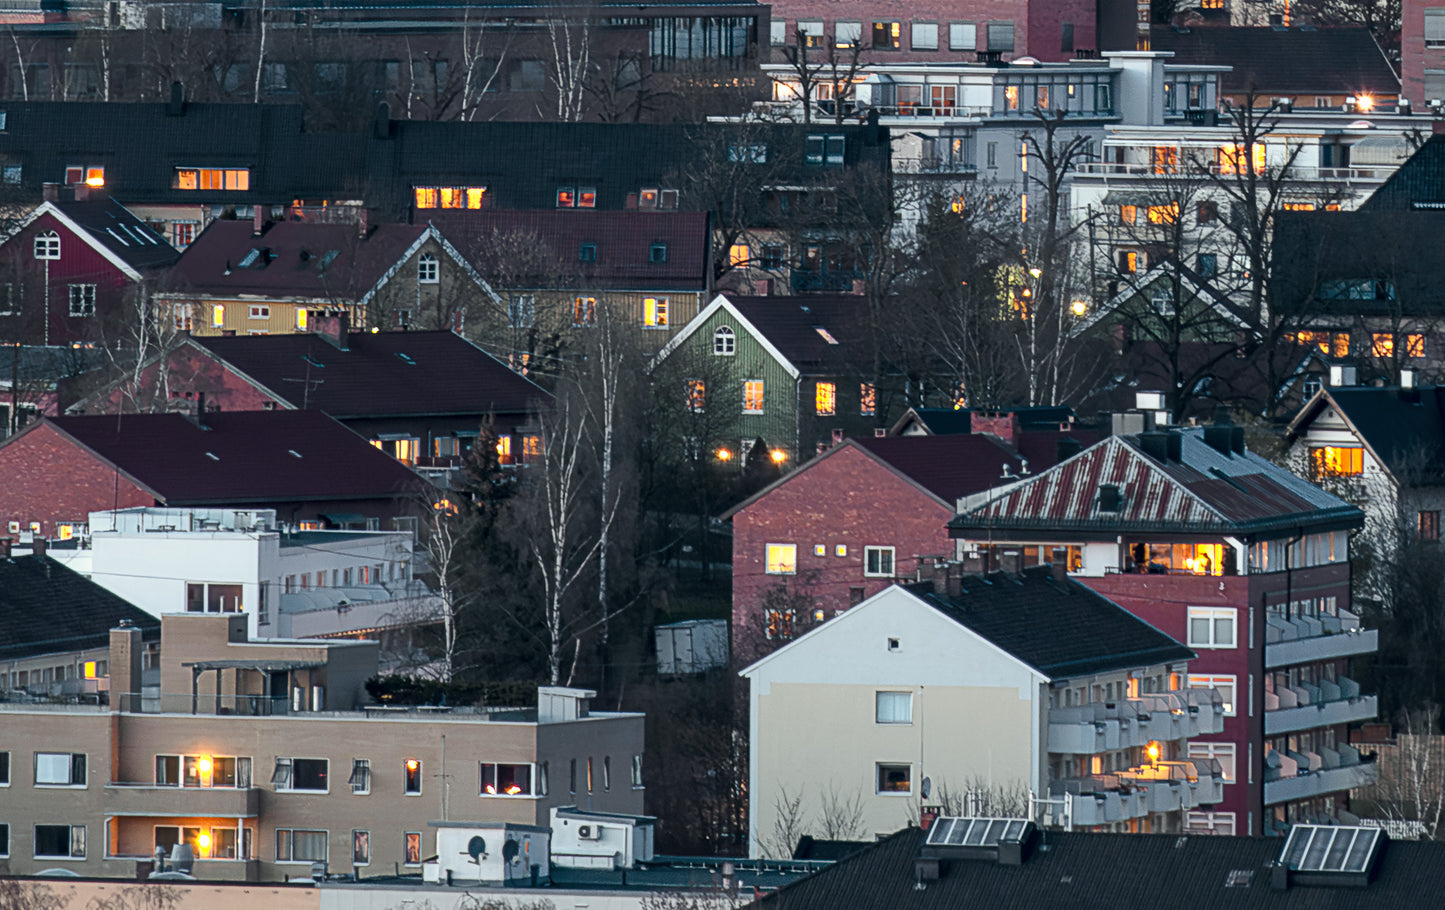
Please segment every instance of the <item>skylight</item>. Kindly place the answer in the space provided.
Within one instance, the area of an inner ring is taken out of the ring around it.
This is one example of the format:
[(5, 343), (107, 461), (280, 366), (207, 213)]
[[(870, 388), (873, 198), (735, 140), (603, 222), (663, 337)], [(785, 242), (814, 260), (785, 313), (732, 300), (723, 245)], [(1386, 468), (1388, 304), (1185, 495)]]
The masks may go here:
[(835, 345), (839, 344), (838, 340), (825, 328), (821, 326), (813, 326), (814, 330), (830, 345)]
[(1341, 826), (1294, 825), (1280, 854), (1280, 862), (1294, 872), (1315, 873), (1319, 872), (1362, 873), (1369, 869), (1380, 844), (1380, 828)]
[(255, 264), (261, 253), (260, 248), (252, 248), (239, 263), (239, 268), (248, 268)]
[(397, 352), (396, 356), (397, 356), (406, 363), (410, 365), (415, 365), (415, 361), (411, 357), (405, 353), (401, 352)]
[(934, 821), (930, 829), (926, 843), (935, 846), (967, 846), (996, 847), (1002, 843), (1020, 843), (1024, 840), (1029, 822), (1025, 819), (941, 817)]

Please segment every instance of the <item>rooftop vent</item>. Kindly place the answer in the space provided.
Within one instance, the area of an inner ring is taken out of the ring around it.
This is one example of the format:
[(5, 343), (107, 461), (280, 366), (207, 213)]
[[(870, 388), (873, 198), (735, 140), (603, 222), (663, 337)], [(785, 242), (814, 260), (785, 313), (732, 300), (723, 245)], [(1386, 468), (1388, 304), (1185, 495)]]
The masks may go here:
[(1099, 489), (1099, 500), (1098, 507), (1100, 512), (1116, 514), (1120, 512), (1122, 507), (1122, 498), (1119, 486), (1114, 484), (1100, 484)]

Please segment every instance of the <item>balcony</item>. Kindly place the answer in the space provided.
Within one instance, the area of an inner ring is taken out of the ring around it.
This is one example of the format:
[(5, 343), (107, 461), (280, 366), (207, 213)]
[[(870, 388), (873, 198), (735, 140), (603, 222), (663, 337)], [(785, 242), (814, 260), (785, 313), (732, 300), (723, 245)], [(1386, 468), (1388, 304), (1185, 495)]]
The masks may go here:
[[(236, 882), (261, 882), (260, 860), (256, 859), (222, 859), (198, 858), (194, 861), (193, 874), (197, 879), (205, 881)], [(153, 855), (121, 854), (106, 854), (105, 861), (148, 862), (154, 859)]]
[(1066, 825), (1089, 827), (1111, 824), (1141, 818), (1146, 814), (1143, 790), (1124, 781), (1119, 774), (1100, 774), (1052, 781), (1049, 788), (1050, 796), (1064, 804), (1052, 803), (1050, 823), (1060, 826)]
[(1378, 650), (1378, 630), (1361, 628), (1359, 616), (1342, 609), (1339, 616), (1298, 617), (1292, 618), (1270, 615), (1266, 617), (1265, 665), (1267, 669), (1374, 653)]
[(971, 119), (984, 118), (992, 116), (993, 111), (991, 106), (969, 106), (952, 104), (927, 105), (903, 103), (905, 104), (868, 106), (866, 110), (878, 112), (880, 118), (938, 118)]
[[(1196, 759), (1183, 761), (1164, 761), (1124, 771), (1050, 781), (1049, 792), (1051, 797), (1067, 804), (1067, 822), (1075, 826), (1090, 827), (1137, 819), (1153, 813), (1170, 812), (1217, 804), (1223, 800), (1224, 780), (1222, 770), (1217, 761)], [(1055, 803), (1051, 822), (1062, 826), (1065, 822), (1062, 805)]]
[(1086, 706), (1050, 709), (1047, 748), (1047, 752), (1061, 754), (1093, 754), (1122, 748), (1120, 718), (1106, 716), (1105, 704), (1091, 704)]
[(105, 810), (107, 815), (126, 816), (168, 816), (224, 818), (252, 818), (258, 815), (260, 790), (254, 787), (242, 788), (157, 786), (143, 783), (110, 783), (105, 786)]
[(977, 167), (975, 163), (935, 156), (916, 158), (898, 158), (893, 161), (893, 170), (895, 174), (949, 176), (963, 176), (972, 177), (976, 175)]
[(1377, 697), (1373, 695), (1361, 695), (1358, 683), (1344, 676), (1333, 682), (1325, 681), (1319, 686), (1305, 685), (1281, 688), (1265, 694), (1265, 735), (1275, 735), (1313, 728), (1365, 721), (1377, 716)]
[[(1161, 172), (1152, 162), (1089, 162), (1078, 165), (1078, 172), (1083, 175), (1100, 176), (1131, 176), (1152, 177), (1163, 173), (1228, 175), (1232, 173), (1216, 164), (1192, 166), (1185, 162)], [(1290, 169), (1290, 174), (1295, 180), (1308, 181), (1351, 181), (1382, 182), (1395, 172), (1396, 167), (1309, 167), (1297, 166)]]
[(1379, 772), (1373, 756), (1363, 756), (1349, 744), (1339, 744), (1337, 750), (1322, 750), (1317, 753), (1293, 753), (1285, 756), (1271, 749), (1265, 755), (1264, 800), (1266, 806), (1302, 800), (1370, 785), (1378, 780)]

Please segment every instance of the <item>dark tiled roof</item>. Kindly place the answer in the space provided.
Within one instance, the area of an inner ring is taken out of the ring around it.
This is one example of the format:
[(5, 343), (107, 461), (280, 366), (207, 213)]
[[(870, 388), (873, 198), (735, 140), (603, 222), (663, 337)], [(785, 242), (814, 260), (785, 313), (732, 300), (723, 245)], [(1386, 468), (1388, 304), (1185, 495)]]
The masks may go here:
[[(802, 373), (830, 372), (858, 362), (860, 351), (867, 337), (867, 302), (862, 296), (774, 297), (736, 297), (729, 295), (729, 299), (743, 316)], [(831, 343), (820, 328), (837, 342)]]
[[(554, 264), (549, 274), (534, 276), (534, 286), (567, 286), (574, 283), (586, 287), (644, 290), (704, 290), (708, 284), (710, 239), (707, 214), (698, 212), (631, 212), (591, 210), (513, 211), (482, 210), (473, 212), (422, 212), (459, 252), (480, 267), (495, 244), (494, 238), (519, 238), (542, 254), (543, 259)], [(666, 244), (665, 261), (652, 261), (652, 244)], [(582, 244), (592, 244), (596, 261), (583, 261), (580, 256)]]
[(366, 293), (426, 231), (425, 225), (385, 224), (373, 227), (363, 240), (355, 225), (287, 221), (267, 224), (259, 236), (254, 234), (252, 221), (214, 220), (187, 248), (166, 278), (167, 291), (223, 297), (246, 295), (264, 298), (356, 299)]
[[(1353, 212), (1285, 212), (1277, 214), (1273, 249), (1272, 296), (1285, 312), (1300, 312), (1347, 322), (1361, 316), (1397, 319), (1402, 316), (1437, 317), (1445, 313), (1445, 211), (1378, 208)], [(1395, 296), (1368, 294), (1369, 299), (1323, 300), (1318, 297), (1324, 283), (1338, 279), (1389, 282)], [(1445, 202), (1445, 183), (1437, 191)]]
[(1192, 659), (1195, 655), (1190, 649), (1087, 587), (1072, 580), (1056, 581), (1050, 566), (1026, 569), (1019, 575), (999, 574), (963, 576), (961, 597), (951, 598), (935, 594), (932, 583), (908, 586), (910, 591), (958, 622), (1052, 679)]
[(1359, 208), (1359, 212), (1403, 212), (1418, 208), (1445, 208), (1445, 135), (1432, 135), (1418, 150), (1395, 171)]
[(1232, 71), (1221, 75), (1224, 93), (1256, 91), (1273, 95), (1319, 94), (1394, 94), (1400, 91), (1400, 80), (1367, 28), (1312, 28), (1226, 27), (1212, 26), (1182, 29), (1158, 25), (1151, 30), (1151, 50), (1174, 52), (1172, 63), (1233, 66)]
[[(1106, 536), (1125, 531), (1207, 534), (1263, 534), (1308, 527), (1359, 527), (1364, 518), (1358, 509), (1251, 452), (1225, 455), (1203, 441), (1203, 428), (1169, 431), (1180, 445), (1179, 460), (1149, 454), (1145, 437), (1113, 436), (950, 521), (951, 535), (966, 537), (989, 529), (996, 532), (1053, 530)], [(1123, 501), (1117, 513), (1101, 511), (1100, 485), (1117, 485)]]
[(1325, 391), (1388, 468), (1399, 473), (1406, 483), (1411, 478), (1437, 482), (1445, 473), (1445, 387), (1428, 386), (1406, 392), (1396, 387), (1360, 387), (1332, 388)]
[(115, 199), (98, 199), (78, 202), (59, 202), (54, 204), (58, 210), (84, 230), (98, 243), (136, 270), (142, 272), (163, 269), (177, 261), (180, 254), (162, 237), (146, 225)]
[(983, 491), (1004, 482), (1003, 473), (1006, 465), (1010, 474), (1017, 475), (1021, 467), (1018, 456), (995, 438), (987, 435), (945, 435), (939, 436), (876, 437), (855, 439), (858, 444), (951, 505), (960, 497)]
[(917, 888), (913, 861), (926, 837), (921, 829), (907, 828), (820, 872), (760, 899), (753, 905), (761, 910), (954, 910), (977, 907), (998, 910), (1101, 910), (1172, 905), (1198, 910), (1393, 910), (1421, 905), (1422, 896), (1445, 891), (1445, 846), (1437, 842), (1393, 840), (1386, 844), (1374, 876), (1365, 887), (1333, 887), (1292, 883), (1285, 891), (1271, 888), (1271, 864), (1285, 842), (1280, 838), (1048, 832), (1046, 850), (1035, 848), (1020, 867), (981, 859), (944, 860), (940, 879)]
[(343, 420), (361, 417), (443, 415), (480, 415), (502, 412), (528, 412), (550, 400), (548, 393), (474, 345), (449, 331), (357, 333), (348, 335), (346, 351), (313, 334), (193, 338), (193, 342), (298, 407), (303, 406), (300, 380), (314, 379), (304, 405)]
[(792, 858), (796, 860), (816, 860), (837, 861), (868, 847), (871, 842), (817, 839), (809, 835), (803, 835), (794, 850)]
[(282, 410), (247, 412), (214, 412), (204, 415), (204, 429), (181, 415), (68, 416), (49, 419), (58, 427), (153, 490), (169, 505), (400, 498), (411, 495), (426, 483), (413, 472), (331, 418), (317, 411)]
[(74, 651), (105, 646), (109, 638), (109, 630), (127, 618), (144, 632), (146, 639), (159, 638), (159, 620), (99, 585), (50, 558), (26, 555), (0, 560), (0, 660)]

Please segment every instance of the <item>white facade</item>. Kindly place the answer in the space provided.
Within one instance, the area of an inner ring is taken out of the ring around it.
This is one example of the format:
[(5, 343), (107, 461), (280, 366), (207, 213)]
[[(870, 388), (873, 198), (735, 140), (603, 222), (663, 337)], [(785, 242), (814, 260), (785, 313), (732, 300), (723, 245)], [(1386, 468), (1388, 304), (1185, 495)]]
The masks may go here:
[(78, 550), (52, 549), (50, 555), (155, 616), (175, 612), (245, 612), (251, 638), (320, 637), (383, 625), (386, 617), (414, 619), (435, 608), (424, 587), (412, 579), (413, 539), (409, 532), (318, 531), (292, 532), (280, 530), (272, 510), (134, 508), (90, 513), (90, 535)]

